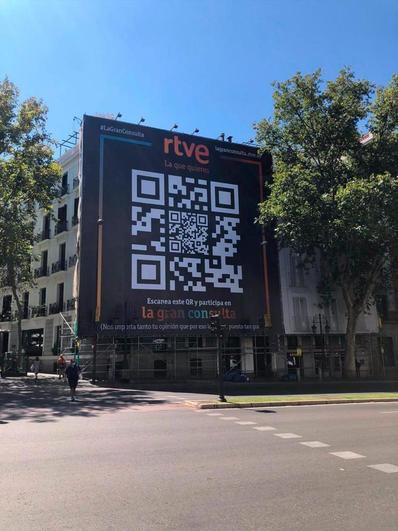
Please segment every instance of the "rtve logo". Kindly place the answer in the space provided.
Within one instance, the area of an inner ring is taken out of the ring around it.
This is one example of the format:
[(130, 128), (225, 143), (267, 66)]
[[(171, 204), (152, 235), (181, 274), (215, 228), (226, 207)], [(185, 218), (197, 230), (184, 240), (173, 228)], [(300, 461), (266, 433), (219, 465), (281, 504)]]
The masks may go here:
[(172, 139), (168, 138), (164, 138), (164, 153), (169, 154), (171, 149), (176, 155), (180, 157), (185, 156), (189, 158), (194, 157), (197, 162), (201, 164), (209, 164), (209, 152), (208, 148), (204, 144), (188, 143), (184, 141), (181, 141), (177, 135), (174, 135)]

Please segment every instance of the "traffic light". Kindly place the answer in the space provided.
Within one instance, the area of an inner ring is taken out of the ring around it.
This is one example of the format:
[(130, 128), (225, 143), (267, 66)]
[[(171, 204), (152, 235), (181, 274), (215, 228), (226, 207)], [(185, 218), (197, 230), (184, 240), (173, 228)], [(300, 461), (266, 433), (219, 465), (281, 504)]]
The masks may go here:
[(210, 315), (209, 328), (211, 332), (215, 334), (219, 334), (221, 328), (220, 323), (220, 314), (216, 312), (211, 312)]

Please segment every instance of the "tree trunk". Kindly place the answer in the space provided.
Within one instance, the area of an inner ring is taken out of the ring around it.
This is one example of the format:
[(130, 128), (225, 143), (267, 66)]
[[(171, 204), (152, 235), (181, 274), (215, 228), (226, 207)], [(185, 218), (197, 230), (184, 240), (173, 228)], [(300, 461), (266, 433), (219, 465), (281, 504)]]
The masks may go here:
[[(18, 359), (21, 359), (22, 355), (22, 307), (21, 302), (19, 298), (18, 293), (16, 286), (12, 281), (11, 286), (12, 293), (17, 306), (17, 351)], [(22, 361), (23, 369), (27, 371), (27, 361), (24, 355), (24, 359)]]
[(355, 339), (356, 327), (359, 314), (354, 312), (352, 309), (348, 309), (348, 314), (346, 332), (345, 354), (344, 365), (344, 370), (343, 374), (344, 378), (350, 378), (355, 377), (356, 372), (355, 365)]

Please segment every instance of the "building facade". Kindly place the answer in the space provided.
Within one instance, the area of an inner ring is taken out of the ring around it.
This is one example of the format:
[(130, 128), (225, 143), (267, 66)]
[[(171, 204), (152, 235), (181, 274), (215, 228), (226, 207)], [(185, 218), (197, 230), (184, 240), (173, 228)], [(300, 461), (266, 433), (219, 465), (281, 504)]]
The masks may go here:
[[(72, 356), (79, 336), (81, 362), (88, 376), (93, 371), (93, 347), (95, 343), (96, 369), (98, 377), (137, 380), (157, 378), (176, 379), (213, 378), (217, 372), (217, 338), (208, 331), (209, 311), (204, 299), (205, 283), (195, 279), (191, 266), (206, 247), (209, 230), (195, 226), (195, 238), (200, 238), (201, 248), (190, 263), (191, 245), (196, 243), (185, 236), (186, 256), (178, 261), (161, 250), (165, 237), (171, 252), (178, 254), (179, 239), (169, 234), (180, 230), (177, 213), (191, 221), (201, 215), (205, 224), (209, 213), (189, 213), (186, 198), (181, 205), (173, 203), (172, 184), (180, 190), (192, 181), (196, 186), (190, 198), (200, 201), (200, 186), (205, 191), (204, 179), (176, 175), (184, 166), (184, 158), (197, 150), (198, 157), (191, 173), (203, 168), (206, 154), (214, 150), (227, 161), (233, 155), (244, 153), (248, 156), (247, 147), (184, 135), (176, 137), (167, 132), (96, 118), (92, 123), (100, 130), (98, 149), (84, 142), (66, 152), (59, 160), (63, 170), (61, 193), (54, 203), (52, 215), (39, 211), (35, 232), (39, 236), (34, 248), (32, 266), (36, 282), (34, 287), (23, 293), (24, 317), (22, 321), (23, 347), (29, 356), (41, 356), (43, 369), (52, 373), (59, 351)], [(266, 289), (268, 300), (264, 310), (225, 329), (223, 341), (224, 370), (237, 366), (254, 378), (339, 378), (342, 374), (346, 320), (344, 302), (338, 290), (329, 306), (324, 305), (317, 291), (319, 272), (317, 266), (305, 271), (300, 265), (300, 259), (288, 249), (280, 250), (269, 235), (259, 234), (253, 238), (249, 223), (246, 232), (240, 235), (229, 229), (228, 237), (234, 246), (240, 238), (249, 240), (248, 252), (258, 249), (266, 263), (266, 274), (251, 274), (243, 308), (249, 316), (259, 291)], [(376, 308), (361, 316), (358, 323), (356, 343), (361, 377), (394, 376), (398, 374), (398, 315), (395, 291), (389, 290)], [(92, 167), (84, 159), (85, 150), (105, 158), (105, 141), (118, 145), (115, 155), (123, 160), (125, 146), (141, 144), (146, 149), (160, 134), (164, 149), (160, 163), (173, 168), (173, 173), (154, 171), (146, 155), (142, 160), (135, 153), (129, 168), (140, 162), (140, 170), (132, 169), (132, 188), (112, 198), (115, 189), (121, 186), (117, 158), (108, 164), (109, 186), (105, 192), (114, 203), (111, 211), (97, 214), (98, 189), (92, 186)], [(165, 289), (159, 304), (136, 304), (137, 297), (149, 302), (160, 295), (153, 287), (161, 261), (167, 260), (170, 267), (183, 263), (191, 267), (189, 276), (182, 272), (178, 300), (193, 293), (192, 309), (174, 309), (169, 300), (178, 298)], [(214, 235), (220, 226), (219, 219), (233, 228), (237, 214), (239, 175), (235, 184), (212, 181), (208, 192), (213, 198), (210, 210), (218, 210)], [(17, 329), (15, 318), (16, 307), (9, 290), (0, 289), (0, 349), (3, 353), (15, 350)], [(148, 256), (146, 234), (162, 223), (158, 197), (153, 197), (163, 186), (160, 177), (169, 185), (169, 211), (165, 209), (169, 222), (156, 243), (157, 249)], [(120, 223), (123, 198), (130, 195), (125, 210), (131, 213), (125, 238), (133, 252), (124, 268), (118, 237), (125, 229)], [(216, 268), (211, 273), (212, 287), (227, 280), (231, 299), (240, 308), (239, 266), (235, 262), (231, 270), (236, 281), (235, 288), (226, 274), (216, 278)], [(132, 304), (127, 295), (123, 275), (131, 276), (131, 286), (137, 291)], [(99, 259), (99, 233), (103, 243), (109, 250), (108, 256)], [(201, 324), (187, 325), (187, 316), (204, 319)], [(150, 230), (141, 222), (148, 212), (152, 213)], [(146, 330), (145, 320), (156, 323), (149, 334)], [(180, 333), (172, 334), (173, 327), (180, 326)], [(102, 271), (100, 300), (98, 278)], [(145, 273), (147, 277), (143, 286), (138, 285)], [(212, 300), (222, 300), (215, 290)], [(104, 308), (98, 314), (98, 299)], [(231, 251), (220, 254), (224, 261)], [(170, 153), (173, 147), (177, 152), (173, 158)], [(234, 166), (228, 166), (228, 172), (233, 173)], [(249, 333), (241, 333), (246, 325)]]
[[(58, 160), (63, 169), (62, 182), (59, 198), (54, 202), (52, 213), (38, 212), (35, 233), (38, 237), (33, 249), (32, 267), (35, 279), (35, 286), (23, 292), (22, 297), (24, 309), (22, 324), (22, 341), (25, 352), (31, 357), (38, 355), (43, 359), (42, 365), (45, 370), (52, 371), (58, 354), (64, 347), (69, 346), (69, 341), (62, 341), (68, 329), (66, 322), (73, 325), (75, 318), (75, 299), (73, 295), (73, 282), (77, 259), (77, 250), (76, 246), (78, 221), (79, 189), (78, 169), (79, 163), (79, 148), (75, 147), (67, 152)], [(2, 353), (15, 351), (17, 342), (16, 305), (9, 289), (3, 288), (0, 292), (0, 331), (1, 341), (0, 345)]]

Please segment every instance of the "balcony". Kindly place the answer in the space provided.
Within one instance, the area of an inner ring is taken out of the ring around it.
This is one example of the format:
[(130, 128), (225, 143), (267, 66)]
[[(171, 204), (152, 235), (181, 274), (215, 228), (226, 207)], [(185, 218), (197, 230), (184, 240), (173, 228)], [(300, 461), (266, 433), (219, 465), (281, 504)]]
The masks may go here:
[(55, 228), (55, 234), (58, 235), (68, 230), (68, 225), (66, 220), (62, 220), (57, 222)]
[(67, 300), (66, 306), (66, 310), (69, 311), (71, 311), (75, 309), (76, 307), (76, 299), (74, 298), (72, 299)]
[(45, 277), (49, 276), (49, 269), (48, 267), (40, 266), (40, 267), (35, 269), (34, 272), (34, 277), (36, 278)]
[(72, 218), (72, 226), (76, 226), (78, 223), (78, 216), (76, 215), (75, 214)]
[(74, 267), (76, 265), (77, 261), (77, 256), (76, 254), (74, 255), (70, 257), (69, 256), (68, 266), (70, 267)]
[(51, 238), (51, 232), (49, 228), (43, 230), (40, 235), (40, 240), (43, 241)]
[(73, 189), (76, 189), (79, 185), (79, 178), (77, 177), (73, 179)]
[(3, 311), (0, 315), (0, 322), (5, 321), (9, 321), (13, 320), (13, 315), (11, 310), (3, 310)]
[(57, 302), (49, 305), (49, 314), (51, 315), (63, 312), (64, 310), (65, 304), (62, 302)]
[(51, 269), (52, 274), (62, 271), (66, 271), (67, 267), (67, 263), (66, 260), (60, 260), (58, 261), (53, 263)]
[(43, 317), (47, 315), (47, 306), (45, 305), (41, 305), (39, 306), (31, 307), (31, 316), (32, 318), (39, 317)]
[(61, 186), (59, 190), (59, 197), (61, 197), (69, 193), (69, 185), (67, 184), (65, 184)]

